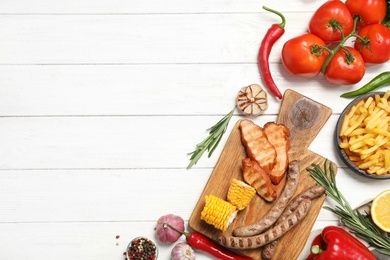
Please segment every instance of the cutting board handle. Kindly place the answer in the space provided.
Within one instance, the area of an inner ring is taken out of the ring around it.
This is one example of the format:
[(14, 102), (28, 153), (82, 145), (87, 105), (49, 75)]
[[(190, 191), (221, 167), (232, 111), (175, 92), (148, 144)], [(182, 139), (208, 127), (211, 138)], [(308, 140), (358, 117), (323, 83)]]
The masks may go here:
[(277, 123), (281, 123), (287, 126), (290, 130), (291, 150), (303, 150), (308, 147), (320, 131), (331, 115), (332, 111), (330, 108), (296, 92), (290, 89), (287, 89), (284, 94), (277, 121)]

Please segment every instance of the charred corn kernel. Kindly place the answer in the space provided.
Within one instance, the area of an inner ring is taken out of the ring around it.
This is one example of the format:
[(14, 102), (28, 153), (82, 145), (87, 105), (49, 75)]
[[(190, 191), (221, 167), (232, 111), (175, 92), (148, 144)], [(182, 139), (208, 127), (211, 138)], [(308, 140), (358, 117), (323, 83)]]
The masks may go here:
[(220, 198), (213, 195), (205, 195), (206, 204), (201, 213), (201, 219), (207, 223), (214, 226), (216, 228), (225, 231), (231, 223), (232, 223), (236, 216), (238, 211), (236, 207), (230, 203)]
[(229, 188), (228, 192), (227, 199), (230, 203), (238, 208), (238, 210), (242, 210), (246, 208), (249, 204), (254, 196), (255, 196), (256, 192), (255, 188), (243, 182), (236, 179), (233, 179)]

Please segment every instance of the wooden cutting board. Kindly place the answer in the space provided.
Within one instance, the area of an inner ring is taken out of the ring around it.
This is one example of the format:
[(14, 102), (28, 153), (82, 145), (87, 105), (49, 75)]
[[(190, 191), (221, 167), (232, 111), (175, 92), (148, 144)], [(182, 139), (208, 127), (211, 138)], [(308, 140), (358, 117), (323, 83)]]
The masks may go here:
[[(290, 131), (290, 139), (291, 147), (289, 153), (290, 160), (299, 160), (301, 175), (298, 188), (296, 194), (317, 183), (311, 177), (306, 168), (310, 166), (313, 162), (322, 166), (327, 159), (307, 149), (322, 128), (332, 113), (331, 109), (292, 90), (287, 90), (284, 94), (277, 122), (286, 125)], [(238, 121), (233, 128), (219, 159), (208, 181), (190, 218), (189, 224), (191, 228), (216, 241), (221, 232), (210, 225), (201, 220), (200, 216), (205, 204), (205, 195), (213, 194), (221, 198), (226, 199), (228, 189), (233, 178), (243, 180), (241, 163), (242, 159), (246, 157), (245, 149), (241, 142), (239, 126), (240, 121)], [(309, 213), (303, 221), (283, 236), (280, 240), (274, 259), (297, 259), (301, 251), (304, 246), (319, 213), (325, 199), (325, 195), (315, 200)], [(256, 195), (246, 209), (239, 212), (235, 220), (225, 232), (229, 236), (235, 228), (257, 222), (260, 218), (268, 212), (272, 204), (265, 201), (260, 196)], [(250, 250), (241, 250), (237, 252), (255, 259), (261, 259), (261, 250), (256, 249)], [(276, 188), (279, 195), (285, 183), (285, 177)], [(334, 163), (329, 161), (333, 166), (337, 173), (337, 167)]]

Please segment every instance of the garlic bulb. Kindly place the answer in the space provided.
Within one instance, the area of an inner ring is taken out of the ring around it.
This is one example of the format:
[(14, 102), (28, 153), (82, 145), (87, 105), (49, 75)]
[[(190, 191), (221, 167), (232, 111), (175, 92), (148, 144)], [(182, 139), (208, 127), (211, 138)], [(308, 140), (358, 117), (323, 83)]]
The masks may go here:
[(248, 86), (244, 87), (238, 92), (237, 99), (237, 104), (239, 109), (246, 115), (254, 115), (254, 116), (262, 114), (268, 107), (268, 103), (267, 94), (259, 84), (253, 84)]
[(195, 260), (196, 258), (195, 252), (194, 251), (188, 243), (183, 242), (175, 245), (171, 252), (171, 259), (174, 260)]
[(159, 240), (160, 241), (164, 243), (173, 243), (177, 241), (182, 234), (178, 232), (167, 226), (164, 222), (167, 223), (180, 230), (184, 230), (184, 220), (179, 216), (177, 216), (173, 214), (167, 214), (169, 215), (162, 216), (158, 219), (156, 228), (155, 228), (157, 236)]

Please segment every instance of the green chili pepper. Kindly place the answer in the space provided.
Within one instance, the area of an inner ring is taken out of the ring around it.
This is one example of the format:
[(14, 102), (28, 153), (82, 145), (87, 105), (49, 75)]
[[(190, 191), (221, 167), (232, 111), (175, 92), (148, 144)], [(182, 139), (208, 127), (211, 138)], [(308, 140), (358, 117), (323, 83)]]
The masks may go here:
[(341, 97), (349, 98), (350, 97), (355, 97), (360, 95), (365, 94), (378, 88), (385, 85), (390, 84), (390, 70), (386, 72), (381, 73), (375, 77), (369, 82), (360, 88), (354, 91), (348, 92), (341, 95)]

